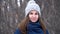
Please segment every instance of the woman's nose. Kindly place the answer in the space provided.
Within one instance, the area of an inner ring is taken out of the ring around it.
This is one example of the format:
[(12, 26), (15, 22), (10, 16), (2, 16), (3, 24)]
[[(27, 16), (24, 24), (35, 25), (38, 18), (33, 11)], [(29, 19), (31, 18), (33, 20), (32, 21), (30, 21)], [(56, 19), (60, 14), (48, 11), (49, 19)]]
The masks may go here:
[(31, 15), (34, 17), (35, 17), (35, 14)]

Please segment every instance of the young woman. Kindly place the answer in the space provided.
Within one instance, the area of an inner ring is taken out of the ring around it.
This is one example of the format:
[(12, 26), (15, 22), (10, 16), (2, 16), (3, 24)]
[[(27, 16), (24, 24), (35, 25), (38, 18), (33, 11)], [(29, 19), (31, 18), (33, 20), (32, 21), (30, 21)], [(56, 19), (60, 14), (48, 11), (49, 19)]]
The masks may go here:
[(27, 5), (25, 9), (25, 17), (18, 26), (18, 27), (14, 33), (15, 34), (49, 34), (48, 31), (45, 26), (43, 20), (42, 22), (41, 15), (40, 8), (38, 4), (36, 4), (34, 0), (30, 0)]

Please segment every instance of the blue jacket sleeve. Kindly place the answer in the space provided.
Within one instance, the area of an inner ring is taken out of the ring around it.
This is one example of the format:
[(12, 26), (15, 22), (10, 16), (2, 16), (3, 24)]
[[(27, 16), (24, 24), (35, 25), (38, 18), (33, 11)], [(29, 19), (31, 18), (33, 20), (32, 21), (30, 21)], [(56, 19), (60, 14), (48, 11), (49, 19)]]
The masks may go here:
[(46, 30), (46, 34), (49, 34), (48, 30)]
[(13, 33), (16, 34), (22, 34), (20, 30), (21, 29), (15, 29), (17, 30)]

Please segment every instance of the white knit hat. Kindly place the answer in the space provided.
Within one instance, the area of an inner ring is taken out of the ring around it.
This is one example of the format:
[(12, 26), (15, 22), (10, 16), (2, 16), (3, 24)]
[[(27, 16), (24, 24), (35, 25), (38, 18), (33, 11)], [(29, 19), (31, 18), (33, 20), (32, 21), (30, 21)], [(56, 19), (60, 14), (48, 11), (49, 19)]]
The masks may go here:
[(39, 5), (33, 0), (30, 0), (27, 4), (27, 5), (25, 9), (25, 18), (31, 10), (35, 10), (39, 12), (37, 13), (39, 13), (41, 17), (41, 13)]

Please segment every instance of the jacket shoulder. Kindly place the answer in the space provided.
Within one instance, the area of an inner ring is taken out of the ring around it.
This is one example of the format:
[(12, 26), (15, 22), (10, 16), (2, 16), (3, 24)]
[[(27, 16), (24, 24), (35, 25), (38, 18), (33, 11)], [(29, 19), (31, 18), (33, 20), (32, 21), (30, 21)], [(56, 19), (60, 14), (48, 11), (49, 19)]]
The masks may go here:
[(21, 30), (17, 28), (14, 33), (15, 34), (22, 34)]

